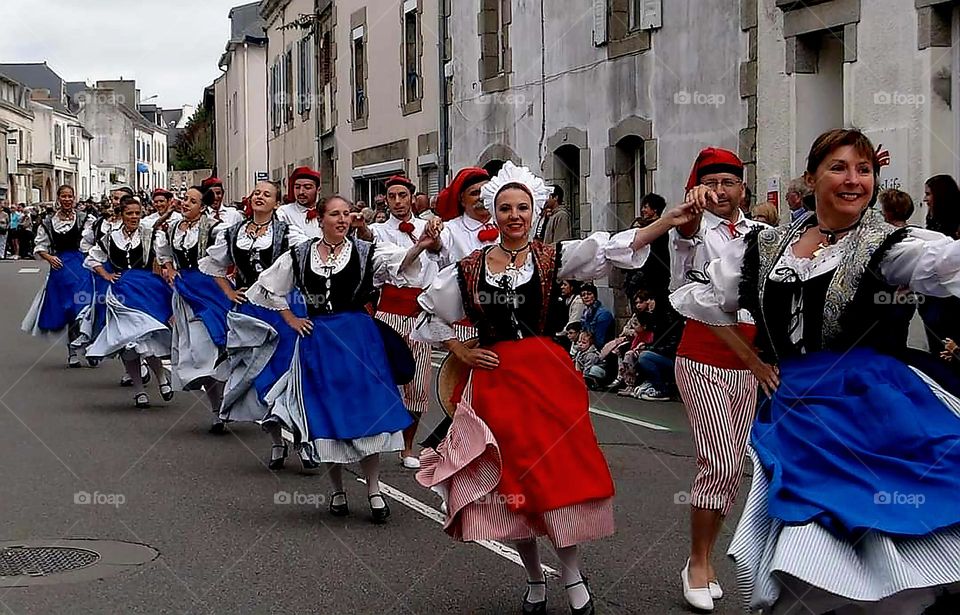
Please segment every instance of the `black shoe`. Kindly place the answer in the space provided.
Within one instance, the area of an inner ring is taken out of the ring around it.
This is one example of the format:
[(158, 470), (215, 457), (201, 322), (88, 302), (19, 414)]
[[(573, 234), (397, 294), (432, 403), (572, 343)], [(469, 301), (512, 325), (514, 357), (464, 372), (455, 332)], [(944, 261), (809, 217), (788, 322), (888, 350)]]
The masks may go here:
[(305, 470), (315, 470), (320, 468), (321, 464), (309, 458), (304, 456), (302, 449), (298, 454), (303, 468)]
[(133, 387), (133, 382), (129, 375), (124, 374), (120, 381), (119, 386), (124, 387)]
[(86, 360), (89, 367), (93, 368), (97, 367), (100, 363), (100, 359), (98, 358), (93, 358), (87, 357)]
[[(285, 460), (288, 455), (288, 448), (286, 444), (282, 444), (280, 445), (272, 445), (271, 450), (271, 458), (268, 464), (268, 469), (272, 471), (283, 470)], [(274, 449), (282, 449), (283, 451), (282, 456), (278, 458), (273, 458), (272, 454)]]
[(68, 356), (68, 364), (69, 368), (80, 368), (81, 366), (80, 358), (75, 354)]
[(145, 367), (146, 366), (141, 365), (141, 377), (143, 385), (149, 384), (152, 378), (150, 370)]
[[(329, 509), (330, 513), (334, 516), (340, 517), (347, 516), (349, 512), (348, 504), (346, 498), (346, 493), (342, 491), (338, 491), (331, 494)], [(344, 501), (343, 504), (335, 504), (334, 501), (338, 496), (343, 496)]]
[(168, 402), (172, 400), (174, 396), (174, 391), (170, 382), (160, 382), (158, 386), (159, 386), (160, 395), (163, 400)]
[(525, 615), (546, 615), (546, 599), (539, 602), (532, 602), (528, 601), (530, 590), (529, 586), (534, 585), (546, 585), (546, 581), (527, 581), (528, 588), (526, 590), (522, 604), (522, 613)]
[(135, 403), (135, 407), (139, 409), (145, 409), (150, 407), (149, 399), (146, 393), (139, 393), (134, 397)]
[[(371, 506), (372, 521), (377, 524), (382, 524), (386, 522), (390, 515), (390, 510), (384, 497), (379, 493), (368, 496)], [(380, 497), (384, 504), (383, 508), (376, 508), (372, 506), (372, 497)]]
[[(595, 609), (591, 594), (591, 596), (583, 607), (577, 608), (571, 607), (571, 615), (594, 615)], [(573, 584), (565, 585), (565, 589), (569, 589), (578, 585), (583, 584), (590, 594), (587, 579), (583, 578), (581, 580)]]
[(209, 433), (215, 435), (226, 435), (226, 427), (225, 423), (221, 421), (217, 421), (210, 426)]

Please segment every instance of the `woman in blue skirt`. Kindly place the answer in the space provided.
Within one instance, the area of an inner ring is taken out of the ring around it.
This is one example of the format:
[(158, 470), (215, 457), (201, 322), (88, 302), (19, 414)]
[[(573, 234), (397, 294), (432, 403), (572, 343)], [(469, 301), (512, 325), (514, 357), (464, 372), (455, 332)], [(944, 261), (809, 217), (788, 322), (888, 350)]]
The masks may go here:
[(74, 188), (65, 185), (58, 187), (56, 212), (44, 217), (38, 229), (34, 252), (50, 265), (50, 270), (44, 285), (37, 295), (22, 325), (23, 330), (34, 335), (58, 334), (67, 329), (68, 366), (72, 368), (81, 367), (77, 342), (79, 335), (78, 317), (83, 309), (93, 300), (93, 278), (90, 272), (83, 267), (84, 255), (80, 250), (81, 238), (86, 221), (86, 214), (76, 211)]
[[(359, 224), (345, 199), (331, 196), (320, 207), (321, 237), (302, 243), (282, 255), (245, 293), (249, 302), (279, 312), (286, 324), (300, 335), (288, 370), (267, 397), (273, 414), (313, 461), (328, 464), (333, 487), (329, 508), (333, 515), (349, 514), (343, 485), (342, 464), (359, 461), (365, 477), (373, 521), (384, 523), (390, 512), (379, 488), (379, 454), (403, 449), (403, 430), (413, 422), (403, 404), (385, 348), (384, 333), (366, 309), (376, 286), (390, 280), (421, 281), (435, 271), (427, 272), (415, 257), (407, 259), (413, 263), (401, 273), (404, 257), (418, 256), (433, 239), (426, 237), (409, 251), (388, 243), (373, 244), (346, 236), (352, 224)], [(287, 299), (296, 287), (305, 299), (307, 317), (297, 317)]]
[(153, 273), (153, 233), (151, 228), (141, 225), (142, 207), (134, 197), (124, 196), (119, 206), (122, 226), (105, 234), (89, 251), (83, 265), (110, 284), (105, 297), (106, 314), (104, 326), (86, 352), (88, 358), (120, 357), (135, 390), (135, 407), (146, 408), (151, 405), (145, 391), (140, 366), (143, 358), (157, 377), (160, 394), (165, 401), (170, 401), (174, 395), (169, 372), (163, 368), (161, 359), (170, 355), (171, 335), (168, 324), (172, 315), (171, 307), (172, 293), (169, 285), (159, 276)]
[[(279, 312), (248, 303), (244, 293), (257, 280), (258, 276), (291, 247), (307, 239), (297, 227), (277, 218), (274, 212), (279, 204), (280, 186), (272, 182), (264, 181), (257, 183), (249, 198), (245, 219), (222, 232), (199, 263), (199, 271), (212, 277), (235, 307), (227, 315), (226, 351), (230, 369), (220, 410), (220, 419), (224, 421), (260, 422), (273, 440), (268, 466), (272, 470), (282, 469), (289, 450), (282, 438), (278, 421), (266, 421), (268, 410), (265, 400), (269, 391), (289, 368), (298, 334), (285, 323)], [(301, 318), (306, 316), (305, 304), (295, 289), (287, 299), (294, 315)], [(311, 469), (316, 465), (307, 458), (301, 458), (306, 468)], [(232, 268), (236, 289), (227, 277)]]
[(214, 242), (217, 222), (205, 213), (207, 206), (204, 200), (212, 202), (213, 192), (209, 191), (204, 195), (199, 186), (188, 188), (182, 201), (181, 220), (168, 228), (167, 232), (156, 234), (158, 260), (163, 268), (163, 276), (174, 287), (171, 362), (174, 387), (179, 390), (205, 390), (214, 419), (209, 432), (219, 435), (225, 433), (224, 423), (218, 418), (225, 382), (229, 373), (224, 353), (226, 342), (226, 319), (233, 303), (213, 278), (200, 272), (199, 261)]
[[(941, 593), (960, 590), (960, 402), (927, 374), (903, 361), (909, 323), (896, 299), (900, 286), (935, 297), (960, 296), (960, 243), (931, 230), (892, 227), (873, 206), (880, 167), (872, 143), (860, 131), (836, 129), (819, 136), (809, 154), (805, 178), (816, 198), (816, 209), (787, 226), (757, 230), (735, 243), (707, 267), (705, 279), (679, 288), (670, 299), (685, 317), (707, 323), (746, 362), (768, 395), (758, 408), (750, 439), (754, 470), (751, 491), (729, 550), (736, 563), (740, 590), (748, 608), (766, 613), (859, 613), (908, 615), (922, 613)], [(738, 334), (736, 313), (739, 308), (749, 309), (757, 322), (759, 354)], [(696, 186), (688, 198), (700, 204), (717, 197), (706, 186)]]

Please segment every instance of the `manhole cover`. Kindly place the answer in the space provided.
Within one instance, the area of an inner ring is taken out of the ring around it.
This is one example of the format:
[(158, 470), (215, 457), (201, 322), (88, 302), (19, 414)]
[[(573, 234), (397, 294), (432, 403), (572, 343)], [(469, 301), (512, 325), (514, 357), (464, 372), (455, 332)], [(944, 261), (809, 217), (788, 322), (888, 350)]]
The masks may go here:
[(102, 579), (134, 570), (156, 559), (160, 553), (146, 545), (121, 541), (85, 539), (29, 539), (13, 541), (0, 541), (0, 588), (23, 587), (90, 581)]
[(100, 555), (93, 551), (82, 549), (54, 547), (22, 547), (0, 548), (0, 577), (35, 576), (43, 576), (81, 569), (92, 565), (99, 561)]

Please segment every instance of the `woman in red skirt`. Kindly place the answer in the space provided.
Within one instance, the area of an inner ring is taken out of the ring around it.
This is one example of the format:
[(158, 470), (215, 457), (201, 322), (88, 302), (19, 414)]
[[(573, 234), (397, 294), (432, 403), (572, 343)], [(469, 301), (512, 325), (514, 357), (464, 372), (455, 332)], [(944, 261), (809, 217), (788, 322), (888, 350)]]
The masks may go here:
[[(562, 563), (562, 579), (574, 614), (594, 613), (593, 601), (579, 571), (577, 544), (614, 533), (612, 506), (614, 484), (590, 422), (588, 393), (567, 352), (549, 337), (566, 323), (567, 313), (553, 314), (560, 279), (590, 280), (607, 275), (612, 267), (638, 268), (647, 260), (650, 241), (688, 219), (687, 206), (676, 208), (652, 225), (615, 234), (598, 232), (585, 239), (549, 245), (529, 240), (531, 229), (550, 192), (541, 179), (507, 161), (499, 175), (483, 187), (483, 200), (492, 211), (500, 231), (500, 242), (474, 252), (461, 261), (444, 269), (418, 300), (424, 311), (415, 334), (421, 340), (445, 346), (453, 355), (472, 369), (472, 404), (459, 404), (447, 437), (434, 450), (424, 449), (418, 481), (444, 494), (448, 511), (444, 530), (464, 542), (486, 539), (514, 542), (528, 574), (523, 613), (545, 613), (545, 585), (536, 538), (547, 535)], [(480, 344), (473, 349), (458, 340), (451, 324), (467, 317), (476, 325)]]

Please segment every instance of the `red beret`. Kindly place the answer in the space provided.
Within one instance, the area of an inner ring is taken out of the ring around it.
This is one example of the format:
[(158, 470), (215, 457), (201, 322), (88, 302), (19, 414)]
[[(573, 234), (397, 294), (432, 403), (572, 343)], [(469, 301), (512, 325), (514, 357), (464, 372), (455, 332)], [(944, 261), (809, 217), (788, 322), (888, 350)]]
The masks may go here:
[(217, 186), (223, 188), (223, 182), (218, 178), (214, 176), (204, 179), (201, 183), (201, 188), (208, 189)]
[(168, 199), (173, 199), (173, 194), (169, 191), (162, 188), (158, 188), (153, 191), (151, 198), (155, 198), (158, 196), (162, 196)]
[(401, 185), (407, 187), (412, 195), (416, 192), (416, 187), (409, 178), (403, 175), (396, 175), (389, 178), (385, 181), (385, 187), (389, 188), (395, 185)]
[(294, 183), (299, 179), (308, 179), (314, 181), (317, 187), (320, 188), (322, 175), (308, 166), (304, 166), (295, 169), (289, 178), (288, 183), (288, 192), (284, 199), (285, 203), (291, 203), (295, 201), (294, 192)]
[(467, 167), (459, 171), (450, 185), (442, 190), (439, 194), (437, 200), (436, 213), (443, 221), (449, 221), (459, 216), (462, 212), (460, 206), (460, 198), (466, 189), (477, 182), (490, 180), (490, 174), (485, 170), (478, 167)]
[(708, 147), (700, 152), (695, 162), (686, 186), (687, 191), (699, 184), (703, 176), (714, 173), (729, 173), (742, 178), (744, 170), (743, 163), (736, 154), (731, 151), (719, 148)]

